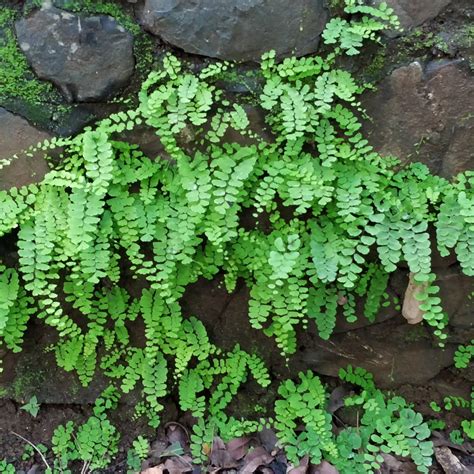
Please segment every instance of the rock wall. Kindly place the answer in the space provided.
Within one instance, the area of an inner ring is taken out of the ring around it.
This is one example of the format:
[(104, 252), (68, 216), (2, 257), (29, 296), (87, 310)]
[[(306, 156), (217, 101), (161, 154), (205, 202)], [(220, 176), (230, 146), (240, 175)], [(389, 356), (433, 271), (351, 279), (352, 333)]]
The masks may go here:
[[(46, 1), (40, 10), (30, 2), (6, 2), (24, 15), (13, 25), (18, 44), (31, 66), (31, 80), (48, 80), (59, 90), (59, 98), (56, 103), (32, 104), (20, 97), (0, 97), (0, 159), (9, 157), (55, 133), (69, 134), (118, 108), (117, 102), (134, 96), (143, 76), (141, 55), (150, 54), (155, 58), (170, 50), (185, 58), (198, 68), (213, 58), (245, 61), (239, 67), (240, 73), (224, 85), (230, 93), (242, 93), (258, 87), (257, 60), (266, 49), (275, 49), (280, 57), (311, 54), (318, 51), (321, 31), (339, 2), (318, 0), (185, 0), (130, 0), (115, 3), (119, 18), (97, 13), (67, 11), (67, 0)], [(371, 118), (365, 125), (365, 132), (374, 146), (382, 153), (399, 157), (403, 163), (420, 161), (428, 165), (433, 172), (450, 179), (460, 172), (474, 169), (474, 38), (473, 29), (474, 7), (470, 1), (430, 0), (423, 1), (387, 0), (400, 15), (405, 31), (401, 33), (387, 32), (382, 46), (376, 50), (370, 48), (356, 64), (347, 64), (358, 76), (375, 80), (377, 88), (364, 94), (362, 102)], [(336, 334), (328, 343), (316, 337), (312, 328), (302, 335), (298, 354), (288, 367), (267, 338), (249, 327), (247, 316), (248, 292), (243, 286), (229, 296), (216, 281), (200, 281), (187, 290), (183, 302), (185, 313), (200, 315), (218, 345), (229, 348), (239, 341), (245, 349), (268, 347), (265, 356), (276, 376), (307, 367), (328, 376), (335, 376), (339, 367), (346, 364), (361, 365), (374, 372), (376, 380), (383, 386), (434, 384), (438, 375), (452, 369), (452, 356), (456, 344), (473, 338), (474, 285), (472, 280), (463, 276), (452, 259), (436, 257), (434, 264), (452, 327), (451, 335), (444, 352), (438, 349), (428, 330), (421, 326), (409, 326), (395, 307), (386, 308), (374, 324), (362, 319), (352, 325), (339, 320)], [(32, 328), (21, 356), (8, 355), (0, 383), (10, 397), (17, 398), (25, 370), (35, 374), (46, 374), (54, 368), (52, 357), (38, 358), (34, 355), (49, 344), (49, 335), (38, 336)], [(40, 180), (47, 170), (47, 163), (39, 156), (31, 158), (20, 154), (14, 165), (0, 170), (0, 190)], [(29, 389), (43, 400), (53, 403), (65, 403), (57, 384), (75, 386), (75, 380), (65, 375), (61, 380), (45, 377), (29, 383)], [(162, 153), (155, 137), (135, 131), (129, 139), (138, 143), (152, 156)], [(391, 278), (389, 291), (401, 299), (408, 283), (407, 271), (403, 268)], [(94, 398), (99, 382), (92, 393), (78, 389), (71, 389), (75, 403), (88, 403)], [(252, 111), (257, 131), (264, 133), (261, 112), (256, 108)], [(5, 242), (0, 242), (1, 253), (15, 252)], [(145, 51), (135, 47), (145, 37), (149, 48)]]

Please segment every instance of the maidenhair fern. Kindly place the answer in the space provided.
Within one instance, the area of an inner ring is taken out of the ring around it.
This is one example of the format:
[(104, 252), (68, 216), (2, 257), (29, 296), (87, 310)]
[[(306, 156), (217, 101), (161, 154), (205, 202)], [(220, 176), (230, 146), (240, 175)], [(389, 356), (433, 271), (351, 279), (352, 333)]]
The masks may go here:
[(459, 369), (463, 369), (468, 367), (471, 361), (474, 356), (474, 340), (471, 340), (470, 344), (460, 345), (457, 349), (455, 353), (454, 358), (455, 367)]
[(363, 0), (344, 0), (345, 4), (344, 12), (356, 18), (350, 21), (341, 18), (334, 18), (330, 20), (323, 33), (323, 37), (326, 44), (337, 44), (347, 55), (358, 55), (365, 39), (376, 40), (379, 31), (389, 28), (399, 28), (399, 22), (397, 17), (391, 8), (384, 2), (377, 7), (367, 6)]
[(383, 460), (382, 453), (391, 453), (405, 457), (410, 457), (416, 465), (419, 472), (428, 473), (432, 462), (433, 452), (433, 443), (427, 439), (432, 435), (427, 424), (420, 413), (415, 412), (402, 397), (396, 396), (389, 397), (375, 387), (371, 375), (362, 369), (349, 367), (340, 371), (341, 380), (347, 381), (361, 388), (361, 393), (345, 399), (346, 406), (360, 407), (364, 411), (360, 419), (360, 426), (344, 430), (338, 435), (337, 440), (341, 456), (338, 467), (343, 472), (374, 472), (380, 469)]
[(282, 383), (278, 391), (279, 397), (275, 403), (275, 416), (274, 425), (279, 443), (284, 449), (290, 462), (297, 464), (302, 456), (307, 455), (312, 463), (318, 464), (323, 460), (329, 461), (342, 473), (369, 473), (378, 472), (384, 459), (382, 454), (392, 453), (399, 456), (410, 457), (417, 466), (419, 472), (427, 473), (432, 461), (433, 445), (428, 439), (431, 433), (422, 416), (411, 408), (403, 398), (395, 396), (391, 397), (376, 388), (371, 375), (361, 368), (349, 367), (340, 371), (341, 379), (359, 387), (361, 393), (345, 398), (345, 405), (360, 409), (357, 427), (344, 427), (334, 432), (332, 418), (328, 410), (328, 394), (320, 379), (310, 371), (299, 374), (299, 384), (289, 380)]
[[(72, 138), (52, 139), (35, 148), (45, 153), (61, 146), (62, 158), (40, 183), (0, 192), (0, 236), (17, 233), (18, 263), (0, 267), (0, 341), (13, 350), (19, 350), (29, 317), (34, 314), (57, 332), (58, 340), (51, 348), (60, 367), (78, 373), (82, 385), (89, 384), (99, 368), (122, 391), (140, 390), (142, 398), (135, 411), (148, 416), (153, 426), (157, 426), (163, 398), (173, 383), (178, 386), (181, 408), (208, 419), (227, 433), (242, 433), (256, 427), (226, 416), (225, 407), (250, 375), (264, 388), (270, 380), (261, 360), (237, 347), (226, 354), (212, 344), (202, 323), (195, 317), (184, 318), (179, 304), (187, 287), (201, 278), (211, 279), (222, 273), (227, 289), (232, 292), (240, 279), (249, 287), (249, 324), (274, 339), (284, 357), (296, 351), (298, 329), (313, 321), (322, 338), (329, 338), (340, 316), (354, 323), (357, 303), (363, 298), (364, 315), (372, 321), (387, 299), (386, 288), (389, 276), (404, 261), (416, 280), (427, 285), (419, 297), (424, 318), (441, 342), (447, 337), (447, 321), (431, 265), (430, 228), (436, 228), (436, 243), (443, 256), (454, 251), (465, 274), (474, 274), (474, 173), (466, 172), (449, 181), (429, 174), (428, 167), (418, 164), (403, 166), (395, 159), (378, 155), (361, 133), (359, 94), (365, 89), (348, 71), (339, 68), (339, 54), (357, 54), (364, 40), (374, 40), (382, 29), (398, 25), (387, 6), (369, 7), (356, 0), (346, 0), (346, 11), (352, 19), (332, 19), (322, 37), (336, 48), (325, 57), (288, 58), (278, 63), (274, 51), (264, 55), (261, 66), (261, 89), (241, 104), (219, 87), (221, 77), (232, 65), (218, 62), (194, 73), (172, 54), (165, 55), (160, 69), (151, 73), (142, 86), (137, 107), (114, 114)], [(319, 380), (306, 374), (297, 390), (303, 399), (308, 391), (320, 393), (309, 435), (304, 440), (295, 434), (292, 443), (306, 442), (307, 453), (317, 460), (322, 452), (335, 457), (334, 442), (322, 434), (327, 424)], [(123, 142), (123, 132), (145, 125), (157, 134), (163, 149), (147, 157), (138, 145)], [(400, 405), (394, 410), (379, 402), (398, 429), (422, 430), (418, 417)], [(246, 106), (258, 101), (266, 115), (267, 136), (255, 133)], [(407, 441), (398, 451), (416, 456), (422, 466), (427, 448), (419, 452)], [(280, 405), (288, 420), (301, 419), (306, 401), (294, 412)], [(131, 331), (142, 326), (145, 338), (140, 346), (132, 345)], [(377, 433), (394, 453), (391, 439), (401, 433), (381, 430)], [(136, 279), (141, 294), (129, 294), (123, 282)], [(360, 440), (352, 433), (347, 435), (355, 460)], [(379, 456), (367, 453), (361, 464), (377, 465)], [(374, 438), (377, 449), (385, 444)]]
[[(327, 395), (325, 389), (318, 377), (314, 376), (311, 372), (299, 374), (300, 382), (297, 386), (292, 380), (285, 381), (280, 387), (278, 393), (280, 397), (275, 404), (275, 426), (278, 439), (285, 448), (289, 461), (295, 464), (303, 457), (308, 455), (312, 463), (318, 464), (324, 459), (338, 459), (338, 450), (332, 432), (332, 422), (330, 414), (326, 411)], [(304, 430), (299, 433), (295, 432), (301, 421), (304, 425)]]
[(88, 472), (107, 467), (113, 457), (118, 451), (118, 444), (119, 436), (115, 428), (110, 422), (104, 414), (100, 416), (92, 416), (83, 424), (76, 428), (72, 420), (63, 425), (58, 426), (53, 433), (52, 442), (52, 451), (55, 457), (54, 466), (55, 471), (64, 472), (73, 472), (68, 470), (68, 466), (75, 461), (79, 461), (83, 463), (84, 472)]

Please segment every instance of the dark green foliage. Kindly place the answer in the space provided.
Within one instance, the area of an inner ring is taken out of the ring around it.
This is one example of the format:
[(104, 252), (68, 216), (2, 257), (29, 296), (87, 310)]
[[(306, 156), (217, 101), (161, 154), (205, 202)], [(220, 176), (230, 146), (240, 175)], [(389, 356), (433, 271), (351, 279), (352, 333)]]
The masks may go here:
[[(373, 320), (384, 299), (388, 276), (403, 259), (419, 281), (432, 281), (428, 224), (435, 222), (441, 249), (455, 246), (464, 269), (469, 275), (469, 208), (472, 204), (471, 173), (460, 176), (454, 184), (430, 175), (424, 165), (414, 164), (395, 172), (396, 160), (379, 157), (362, 136), (354, 110), (359, 108), (356, 97), (363, 89), (348, 72), (334, 67), (338, 50), (326, 58), (289, 58), (278, 64), (271, 52), (263, 59), (262, 72), (265, 82), (260, 100), (277, 140), (270, 143), (250, 132), (254, 144), (226, 143), (222, 124), (246, 135), (250, 130), (245, 108), (224, 99), (216, 83), (229, 64), (213, 64), (196, 75), (186, 71), (177, 58), (167, 55), (159, 72), (153, 72), (142, 86), (139, 109), (118, 112), (74, 138), (50, 140), (39, 147), (44, 150), (62, 146), (65, 158), (40, 184), (0, 193), (0, 205), (4, 214), (0, 227), (3, 234), (19, 226), (19, 272), (2, 267), (0, 334), (9, 347), (18, 348), (35, 297), (37, 315), (57, 330), (60, 340), (55, 349), (59, 365), (67, 370), (77, 370), (84, 385), (90, 382), (96, 369), (98, 348), (104, 345), (108, 351), (100, 365), (112, 378), (123, 378), (122, 388), (129, 391), (141, 380), (149, 410), (161, 409), (155, 395), (165, 393), (169, 357), (174, 358), (176, 378), (182, 376), (192, 358), (204, 361), (215, 352), (198, 320), (183, 320), (178, 303), (186, 286), (201, 277), (211, 278), (222, 270), (230, 292), (240, 276), (250, 288), (249, 320), (252, 326), (274, 337), (284, 355), (295, 352), (297, 326), (313, 318), (322, 337), (328, 338), (333, 330), (339, 308), (348, 321), (355, 321), (355, 298), (366, 297), (365, 315)], [(170, 161), (144, 156), (137, 146), (117, 140), (117, 134), (143, 123), (157, 130)], [(447, 321), (437, 296), (438, 287), (431, 283), (422, 297), (425, 318), (442, 340)], [(122, 254), (127, 256), (133, 277), (145, 280), (150, 287), (139, 300), (131, 298), (126, 291), (113, 286), (120, 282)], [(139, 317), (145, 321), (146, 349), (129, 348), (129, 325)], [(253, 211), (257, 219), (268, 213), (271, 226), (268, 231), (240, 226), (241, 213)], [(200, 146), (191, 153), (182, 141), (190, 132)], [(290, 220), (282, 218), (277, 201), (294, 211)], [(66, 313), (58, 298), (62, 292), (75, 313)], [(371, 249), (377, 249), (378, 263), (366, 260)], [(77, 317), (87, 320), (86, 329), (76, 323)], [(448, 216), (466, 216), (453, 223)], [(218, 101), (221, 105), (217, 111), (211, 106)], [(109, 280), (113, 290), (102, 284)], [(210, 133), (203, 125), (211, 123)]]
[[(381, 306), (389, 303), (386, 291), (389, 275), (404, 261), (417, 280), (428, 284), (419, 297), (425, 318), (442, 344), (448, 323), (431, 268), (430, 227), (436, 227), (436, 245), (444, 256), (453, 248), (466, 275), (473, 275), (474, 172), (463, 173), (450, 182), (434, 175), (422, 164), (401, 165), (396, 159), (378, 155), (361, 133), (359, 96), (364, 89), (349, 72), (338, 68), (338, 55), (357, 53), (364, 39), (375, 39), (378, 31), (396, 23), (388, 7), (373, 8), (352, 0), (346, 1), (352, 20), (330, 20), (324, 39), (337, 47), (326, 57), (288, 58), (279, 63), (271, 51), (262, 60), (263, 87), (257, 99), (264, 111), (273, 140), (267, 140), (254, 131), (246, 111), (249, 104), (238, 104), (218, 87), (220, 77), (233, 66), (217, 62), (194, 74), (172, 54), (165, 55), (160, 69), (151, 73), (140, 90), (138, 107), (113, 114), (75, 137), (44, 142), (35, 149), (45, 151), (62, 147), (62, 159), (39, 184), (0, 192), (0, 237), (18, 230), (18, 269), (0, 265), (0, 341), (12, 350), (19, 351), (28, 320), (33, 314), (58, 332), (58, 342), (52, 347), (59, 367), (77, 373), (82, 384), (88, 385), (99, 368), (112, 382), (94, 407), (94, 416), (73, 435), (81, 441), (80, 449), (71, 445), (74, 428), (70, 423), (56, 431), (54, 449), (63, 466), (80, 458), (97, 467), (115, 452), (116, 434), (103, 413), (117, 404), (121, 392), (140, 391), (141, 397), (134, 414), (147, 416), (152, 426), (158, 426), (164, 398), (174, 386), (178, 387), (180, 407), (198, 417), (192, 440), (195, 459), (204, 457), (202, 445), (210, 443), (214, 432), (227, 439), (258, 430), (266, 421), (235, 419), (224, 412), (241, 386), (252, 376), (260, 386), (267, 387), (271, 379), (261, 359), (238, 348), (226, 353), (213, 345), (198, 318), (182, 316), (180, 301), (188, 284), (223, 273), (226, 288), (233, 292), (239, 279), (250, 288), (249, 325), (273, 338), (285, 358), (297, 350), (297, 330), (313, 320), (322, 339), (330, 337), (340, 315), (350, 322), (356, 321), (356, 303), (362, 302), (366, 318), (374, 320)], [(361, 369), (341, 371), (341, 379), (359, 386), (362, 392), (346, 402), (362, 412), (360, 430), (348, 428), (335, 435), (326, 405), (326, 391), (313, 373), (300, 374), (300, 383), (283, 382), (275, 413), (275, 425), (292, 461), (307, 453), (315, 463), (326, 457), (343, 472), (368, 472), (378, 469), (383, 452), (412, 457), (422, 473), (427, 471), (432, 452), (427, 425), (401, 397), (389, 397), (376, 389), (370, 375)], [(158, 156), (145, 156), (138, 146), (121, 141), (122, 133), (144, 125), (158, 134), (164, 151)], [(139, 347), (131, 344), (131, 332), (143, 326), (145, 341)], [(123, 286), (125, 280), (138, 280), (141, 294), (130, 294)], [(139, 457), (146, 449), (139, 442), (130, 457)], [(245, 226), (243, 217), (251, 216), (255, 223)], [(97, 446), (98, 459), (92, 451), (91, 439)], [(304, 424), (303, 432), (296, 431), (297, 423)], [(104, 440), (113, 448), (105, 452)], [(245, 141), (227, 139), (240, 135)]]

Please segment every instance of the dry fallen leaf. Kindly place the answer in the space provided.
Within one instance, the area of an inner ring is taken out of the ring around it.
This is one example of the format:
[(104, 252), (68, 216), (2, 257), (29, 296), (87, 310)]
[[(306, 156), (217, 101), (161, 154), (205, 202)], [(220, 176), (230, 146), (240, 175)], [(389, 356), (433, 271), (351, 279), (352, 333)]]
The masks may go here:
[(243, 458), (247, 453), (249, 448), (250, 438), (246, 437), (237, 438), (232, 440), (227, 443), (227, 449), (229, 453), (234, 460), (239, 460)]
[(263, 428), (258, 435), (258, 438), (263, 446), (270, 454), (274, 449), (278, 440), (276, 434), (272, 429), (268, 428)]
[(248, 453), (244, 460), (244, 464), (242, 469), (241, 474), (252, 474), (261, 466), (266, 466), (272, 462), (273, 458), (263, 447), (257, 447)]
[(416, 296), (426, 290), (428, 284), (427, 282), (421, 283), (417, 283), (414, 278), (415, 274), (410, 272), (409, 277), (409, 282), (405, 294), (403, 303), (402, 312), (403, 317), (407, 320), (409, 324), (417, 324), (423, 321), (424, 311), (420, 309), (421, 302), (416, 299)]
[(151, 444), (151, 454), (153, 454), (156, 458), (160, 458), (163, 452), (164, 453), (165, 452), (168, 446), (168, 442), (159, 440), (155, 441)]
[(333, 465), (326, 461), (322, 461), (319, 465), (310, 467), (309, 472), (311, 474), (338, 474), (339, 472)]
[(187, 456), (181, 456), (179, 457), (168, 458), (165, 462), (164, 467), (169, 474), (181, 474), (190, 472), (193, 470), (192, 461), (191, 457)]
[(221, 469), (230, 469), (236, 467), (237, 465), (236, 461), (231, 455), (221, 438), (215, 437), (213, 441), (212, 449), (210, 455), (210, 461), (212, 466)]
[(383, 453), (382, 456), (384, 460), (383, 467), (382, 465), (382, 470), (387, 470), (387, 472), (391, 472), (395, 473), (404, 472), (400, 469), (402, 469), (404, 463), (391, 454)]
[(310, 457), (306, 456), (300, 461), (300, 464), (296, 467), (291, 468), (288, 472), (288, 474), (306, 474), (308, 470), (309, 464), (309, 458)]
[(192, 472), (193, 468), (192, 464), (192, 460), (190, 456), (176, 456), (174, 457), (167, 458), (165, 462), (159, 465), (149, 468), (145, 470), (141, 471), (141, 474), (164, 474), (165, 472), (168, 474), (182, 474)]
[(187, 431), (184, 426), (179, 423), (174, 422), (170, 422), (165, 426), (165, 430), (166, 436), (170, 444), (179, 443), (183, 449), (187, 447), (189, 439), (189, 435)]
[(332, 414), (345, 405), (344, 399), (350, 394), (350, 390), (344, 386), (337, 386), (331, 393), (328, 404), (328, 412)]
[(469, 443), (465, 443), (467, 450), (463, 445), (455, 444), (443, 433), (436, 430), (432, 432), (432, 437), (433, 443), (435, 447), (447, 447), (463, 453), (468, 456), (474, 448), (474, 443), (471, 443), (471, 446), (469, 446)]
[(159, 465), (161, 466), (157, 466), (150, 468), (149, 468), (143, 471), (141, 471), (141, 474), (163, 474), (163, 465)]

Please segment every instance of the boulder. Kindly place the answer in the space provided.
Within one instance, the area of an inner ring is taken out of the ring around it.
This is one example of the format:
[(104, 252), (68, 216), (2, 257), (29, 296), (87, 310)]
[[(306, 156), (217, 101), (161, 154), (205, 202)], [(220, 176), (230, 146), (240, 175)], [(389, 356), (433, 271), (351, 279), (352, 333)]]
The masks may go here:
[(440, 349), (432, 339), (430, 334), (431, 330), (421, 325), (409, 325), (400, 315), (400, 318), (346, 333), (333, 335), (329, 341), (324, 341), (314, 337), (308, 340), (301, 354), (302, 363), (320, 374), (336, 377), (340, 368), (349, 365), (362, 367), (373, 373), (376, 383), (383, 388), (392, 388), (408, 383), (415, 385), (422, 385), (436, 376), (445, 368), (453, 365), (453, 357), (456, 346), (448, 344), (445, 349)]
[(375, 0), (375, 5), (384, 2), (392, 8), (393, 8), (399, 19), (401, 26), (404, 30), (408, 30), (436, 17), (443, 9), (451, 3), (451, 0)]
[(53, 7), (39, 9), (29, 16), (16, 22), (16, 32), (20, 46), (38, 77), (53, 82), (69, 101), (99, 101), (112, 95), (127, 84), (134, 70), (133, 37), (111, 17), (105, 15), (82, 17)]
[[(41, 181), (49, 169), (46, 160), (38, 153), (32, 158), (20, 153), (25, 149), (47, 139), (50, 135), (37, 129), (29, 124), (25, 119), (13, 114), (0, 107), (0, 141), (1, 145), (0, 152), (0, 190), (6, 190), (12, 187), (18, 187)], [(18, 158), (11, 160), (9, 164), (1, 168), (2, 160), (8, 161), (14, 154), (18, 154)]]
[(304, 55), (315, 52), (318, 46), (319, 38), (327, 20), (327, 12), (324, 0), (292, 0), (290, 12), (288, 0), (147, 0), (139, 16), (144, 27), (153, 34), (158, 36), (167, 42), (190, 53), (230, 60), (241, 60), (258, 61), (263, 53), (273, 48), (279, 56)]
[(461, 172), (474, 169), (474, 151), (472, 147), (472, 137), (474, 133), (474, 116), (471, 112), (474, 108), (474, 77), (465, 69), (460, 61), (430, 62), (424, 69), (418, 61), (396, 69), (385, 79), (378, 84), (377, 90), (365, 94), (362, 99), (362, 103), (372, 121), (364, 127), (371, 143), (381, 154), (397, 156), (403, 163), (414, 162), (423, 162), (435, 173), (447, 178), (451, 178)]

